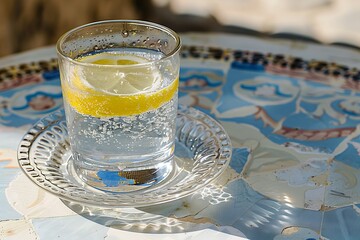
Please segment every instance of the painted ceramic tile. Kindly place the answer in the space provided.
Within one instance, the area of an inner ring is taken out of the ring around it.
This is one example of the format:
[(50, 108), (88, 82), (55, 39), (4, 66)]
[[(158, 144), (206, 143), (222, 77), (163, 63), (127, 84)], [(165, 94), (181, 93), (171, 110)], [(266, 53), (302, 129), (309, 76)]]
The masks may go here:
[(30, 220), (24, 220), (26, 219), (22, 220), (18, 220), (0, 221), (0, 239), (13, 240), (23, 239), (30, 240), (38, 240), (39, 238), (38, 234), (36, 233)]
[[(212, 240), (216, 240), (220, 239), (225, 240), (245, 240), (248, 238), (236, 237), (243, 234), (235, 229), (221, 228), (221, 232), (210, 228), (203, 230), (186, 233), (186, 239), (189, 240), (203, 239)], [(127, 236), (126, 240), (135, 240), (140, 239), (144, 237), (148, 240), (168, 239), (175, 240), (180, 240), (184, 239), (183, 234), (172, 234), (168, 233), (158, 234), (146, 234), (146, 235), (139, 233), (130, 233), (111, 228), (110, 228), (105, 239), (108, 240), (122, 240), (125, 232)]]
[(0, 95), (0, 100), (2, 104), (0, 106), (0, 124), (7, 126), (20, 127), (20, 126), (31, 123), (32, 124), (42, 117), (62, 107), (62, 97), (59, 79), (39, 85), (32, 85), (14, 89), (5, 92)]
[(19, 174), (16, 178), (9, 183), (7, 188), (5, 189), (5, 193), (7, 200), (13, 208), (23, 216), (28, 219), (57, 217), (62, 216), (74, 215), (76, 214), (63, 204), (61, 200), (57, 197), (46, 192), (34, 184), (23, 174)]
[(321, 240), (325, 240), (325, 238), (320, 237), (319, 234), (315, 231), (311, 229), (296, 227), (288, 227), (284, 229), (283, 230), (281, 234), (282, 235), (278, 235), (273, 239), (276, 240)]
[[(87, 212), (85, 208), (61, 201), (57, 197), (51, 196), (39, 189), (19, 173), (16, 162), (16, 149), (22, 135), (30, 125), (45, 115), (62, 107), (62, 98), (58, 71), (54, 60), (9, 67), (0, 71), (0, 131), (1, 137), (0, 144), (0, 234), (11, 234), (18, 226), (28, 230), (26, 239), (37, 237), (41, 239), (70, 239), (74, 236), (89, 239), (117, 239), (124, 234), (130, 239), (138, 239), (138, 232), (151, 233), (153, 238), (166, 237), (168, 232), (190, 232), (188, 239), (208, 239), (242, 237), (253, 239), (302, 239), (306, 240), (321, 239), (357, 239), (359, 228), (359, 207), (353, 204), (359, 202), (360, 196), (359, 152), (360, 146), (359, 130), (360, 112), (360, 74), (357, 69), (335, 64), (275, 54), (209, 47), (184, 46), (182, 50), (182, 65), (180, 73), (179, 102), (199, 109), (219, 120), (231, 137), (233, 148), (232, 160), (229, 167), (221, 178), (192, 196), (174, 202), (139, 209), (129, 212), (89, 208)], [(8, 219), (18, 220), (8, 224), (1, 221)], [(23, 221), (23, 217), (32, 219), (32, 223)], [(26, 234), (20, 230), (17, 234)]]
[(329, 239), (338, 239), (355, 240), (359, 239), (360, 233), (360, 218), (359, 205), (353, 205), (349, 206), (328, 211), (327, 210), (324, 214), (323, 226), (322, 229), (321, 234)]
[(22, 218), (22, 215), (15, 210), (10, 204), (7, 199), (5, 195), (5, 191), (8, 186), (12, 180), (16, 178), (16, 176), (20, 173), (20, 169), (9, 169), (5, 168), (8, 162), (2, 162), (0, 159), (0, 200), (1, 206), (0, 211), (0, 223), (2, 222), (1, 221), (10, 220), (8, 219), (14, 220)]
[(94, 222), (88, 220), (82, 217), (77, 215), (78, 216), (72, 216), (52, 218), (47, 218), (33, 219), (32, 221), (33, 227), (40, 239), (57, 239), (61, 240), (78, 239), (86, 239), (91, 240), (104, 239), (106, 236), (107, 228)]
[(179, 98), (179, 102), (182, 104), (195, 107), (211, 115), (213, 108), (215, 104), (219, 99), (222, 94), (221, 88), (225, 83), (225, 72), (221, 69), (217, 69), (205, 68), (203, 66), (198, 68), (194, 67), (182, 67), (180, 71)]

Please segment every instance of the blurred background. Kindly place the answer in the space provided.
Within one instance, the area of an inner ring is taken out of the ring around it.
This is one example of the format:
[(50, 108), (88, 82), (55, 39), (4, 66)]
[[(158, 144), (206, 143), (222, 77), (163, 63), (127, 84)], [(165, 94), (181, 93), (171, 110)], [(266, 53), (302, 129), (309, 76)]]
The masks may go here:
[(55, 44), (61, 34), (79, 25), (100, 20), (113, 19), (141, 19), (156, 22), (167, 26), (178, 32), (225, 32), (259, 36), (264, 37), (287, 38), (330, 44), (338, 44), (359, 48), (360, 42), (360, 0), (354, 0), (100, 0), (0, 0), (0, 39), (1, 43), (0, 57), (35, 48)]

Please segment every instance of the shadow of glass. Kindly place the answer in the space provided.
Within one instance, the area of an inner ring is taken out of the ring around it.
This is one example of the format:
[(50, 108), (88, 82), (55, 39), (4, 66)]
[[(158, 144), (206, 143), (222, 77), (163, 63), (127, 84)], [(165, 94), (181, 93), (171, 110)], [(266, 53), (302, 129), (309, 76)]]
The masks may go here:
[(223, 203), (227, 202), (233, 196), (223, 190), (223, 181), (221, 176), (216, 182), (207, 186), (193, 195), (169, 202), (145, 207), (131, 208), (112, 208), (84, 205), (63, 200), (63, 203), (73, 211), (83, 217), (89, 220), (108, 227), (133, 232), (165, 234), (168, 233), (179, 233), (197, 231), (205, 229), (211, 229), (221, 231), (221, 226), (210, 217), (199, 215), (204, 209), (217, 208)]
[(175, 217), (175, 213), (177, 210), (187, 204), (183, 204), (189, 199), (185, 198), (186, 199), (174, 201), (169, 204), (162, 204), (157, 206), (137, 208), (104, 208), (93, 206), (80, 205), (80, 204), (63, 201), (69, 208), (78, 214), (87, 219), (102, 225), (113, 228), (127, 231), (149, 233), (180, 233), (186, 231), (192, 231), (204, 229), (209, 226), (206, 224), (202, 224), (205, 226), (200, 227), (195, 223), (191, 222), (181, 221)]

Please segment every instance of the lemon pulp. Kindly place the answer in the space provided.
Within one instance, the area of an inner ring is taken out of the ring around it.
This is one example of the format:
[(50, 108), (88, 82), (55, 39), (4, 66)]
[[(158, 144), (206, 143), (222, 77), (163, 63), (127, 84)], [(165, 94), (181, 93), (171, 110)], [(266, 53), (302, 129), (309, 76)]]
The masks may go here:
[[(164, 83), (164, 79), (159, 71), (155, 66), (141, 63), (146, 63), (150, 60), (142, 57), (128, 54), (102, 52), (97, 54), (83, 57), (76, 60), (82, 62), (96, 64), (89, 66), (74, 67), (73, 76), (68, 81), (64, 81), (63, 91), (65, 99), (77, 112), (96, 117), (106, 117), (127, 116), (139, 114), (156, 109), (172, 99), (177, 92), (178, 86), (178, 78), (173, 81), (167, 86), (163, 87)], [(105, 67), (102, 65), (124, 65), (124, 67)]]

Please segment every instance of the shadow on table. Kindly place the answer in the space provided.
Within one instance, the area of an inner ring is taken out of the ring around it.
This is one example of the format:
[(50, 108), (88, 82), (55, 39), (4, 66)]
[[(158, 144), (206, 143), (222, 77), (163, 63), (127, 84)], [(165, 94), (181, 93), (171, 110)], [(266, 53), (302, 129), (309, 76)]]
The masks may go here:
[(211, 184), (206, 187), (201, 191), (193, 195), (170, 202), (146, 207), (132, 208), (105, 208), (94, 206), (88, 206), (66, 201), (63, 201), (66, 206), (84, 218), (105, 226), (117, 229), (134, 232), (163, 234), (174, 233), (181, 233), (201, 230), (204, 229), (211, 229), (232, 235), (244, 237), (242, 232), (230, 226), (222, 226), (213, 219), (210, 215), (206, 214), (202, 215), (202, 213), (206, 208), (206, 212), (217, 212), (221, 204), (227, 204), (232, 196), (223, 190), (219, 185)]
[[(305, 199), (296, 196), (305, 196), (305, 192), (301, 193), (301, 189), (286, 182), (292, 180), (293, 184), (304, 179), (305, 174), (301, 170), (308, 162), (309, 154), (300, 154), (293, 150), (290, 155), (288, 148), (272, 142), (268, 139), (249, 134), (259, 140), (252, 140), (245, 143), (248, 148), (234, 148), (230, 165), (220, 177), (214, 182), (195, 194), (175, 201), (152, 206), (137, 208), (108, 208), (94, 207), (65, 202), (66, 206), (83, 217), (99, 224), (116, 229), (133, 232), (164, 234), (189, 232), (209, 229), (235, 236), (246, 237), (250, 239), (299, 239), (306, 235), (308, 239), (319, 239), (325, 210), (321, 209), (322, 197), (318, 201), (316, 197), (321, 195), (321, 189), (316, 192), (321, 186), (314, 185), (309, 200), (314, 206), (310, 208)], [(281, 175), (278, 180), (274, 180), (274, 173), (278, 168), (278, 163), (285, 164), (289, 171), (280, 171)], [(314, 175), (308, 168), (306, 172), (311, 180)], [(237, 127), (239, 132), (246, 132), (244, 128)], [(314, 165), (312, 171), (318, 169), (320, 165)], [(320, 158), (321, 164), (329, 164)], [(238, 132), (230, 131), (239, 136)], [(248, 158), (251, 149), (250, 161)], [(316, 172), (319, 176), (322, 171)], [(332, 231), (328, 236), (332, 236)]]
[[(183, 219), (175, 217), (175, 212), (182, 208), (186, 208), (186, 202), (190, 200), (188, 197), (184, 199), (175, 201), (170, 204), (162, 204), (158, 206), (135, 208), (104, 208), (75, 204), (77, 203), (64, 202), (71, 210), (88, 219), (99, 224), (109, 227), (128, 231), (150, 233), (176, 233), (192, 231), (208, 228), (212, 223), (206, 219), (196, 219), (189, 216), (185, 217), (188, 221), (180, 221)], [(200, 228), (197, 223), (202, 223)]]

